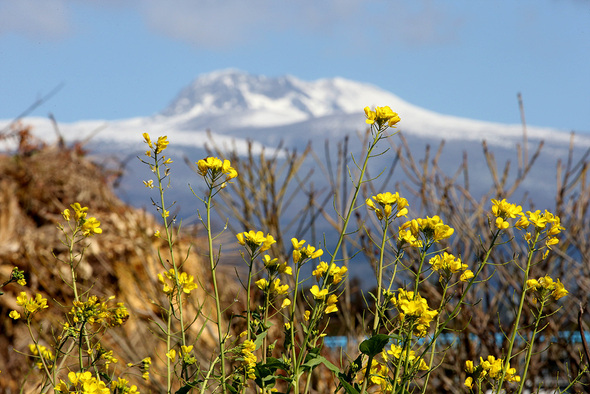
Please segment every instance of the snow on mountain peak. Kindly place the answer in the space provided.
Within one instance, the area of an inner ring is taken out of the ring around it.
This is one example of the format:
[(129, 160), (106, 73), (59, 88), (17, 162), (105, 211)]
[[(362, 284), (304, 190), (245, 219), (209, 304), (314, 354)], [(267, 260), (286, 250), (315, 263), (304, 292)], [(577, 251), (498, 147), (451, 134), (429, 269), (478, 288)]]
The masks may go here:
[(293, 123), (330, 115), (356, 113), (361, 112), (366, 105), (389, 105), (393, 107), (397, 104), (409, 106), (396, 96), (370, 85), (339, 78), (322, 79), (315, 81), (303, 81), (292, 76), (271, 77), (250, 74), (233, 69), (227, 69), (202, 75), (181, 91), (177, 97), (161, 114), (167, 117), (179, 117), (189, 121), (198, 117), (210, 118), (225, 114), (244, 115), (247, 119), (241, 118), (242, 125), (263, 126)]

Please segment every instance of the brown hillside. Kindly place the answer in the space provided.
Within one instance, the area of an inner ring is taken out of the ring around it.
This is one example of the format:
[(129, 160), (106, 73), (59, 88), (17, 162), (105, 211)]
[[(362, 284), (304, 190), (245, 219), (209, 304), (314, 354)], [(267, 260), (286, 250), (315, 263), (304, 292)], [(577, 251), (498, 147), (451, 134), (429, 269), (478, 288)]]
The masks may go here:
[[(60, 212), (76, 201), (89, 208), (89, 214), (100, 220), (103, 233), (88, 239), (90, 245), (78, 270), (80, 288), (100, 297), (115, 296), (115, 301), (125, 303), (131, 316), (123, 327), (110, 330), (104, 339), (105, 345), (114, 349), (119, 362), (117, 366), (119, 371), (124, 370), (127, 363), (135, 363), (148, 356), (153, 360), (151, 387), (155, 392), (161, 392), (157, 372), (164, 344), (151, 332), (160, 318), (157, 304), (166, 304), (156, 275), (164, 271), (156, 256), (158, 248), (166, 258), (164, 244), (152, 236), (160, 224), (150, 214), (123, 204), (115, 195), (108, 181), (108, 173), (85, 157), (82, 147), (48, 146), (32, 141), (27, 129), (18, 132), (20, 147), (15, 155), (0, 155), (0, 283), (8, 279), (14, 265), (25, 271), (27, 285), (22, 287), (14, 283), (3, 288), (4, 294), (0, 298), (0, 386), (7, 392), (17, 392), (31, 368), (32, 360), (18, 352), (28, 353), (27, 346), (31, 341), (23, 320), (14, 321), (8, 317), (9, 312), (17, 308), (16, 297), (21, 290), (31, 294), (40, 293), (49, 300), (49, 308), (40, 313), (34, 323), (43, 328), (42, 342), (53, 343), (50, 327), (59, 327), (59, 323), (64, 322), (64, 309), (58, 305), (71, 306), (73, 293), (60, 276), (68, 278), (69, 266), (58, 261), (67, 250), (60, 242), (61, 234), (55, 225), (64, 222)], [(189, 247), (193, 245), (182, 270), (194, 275), (199, 284), (199, 290), (191, 294), (194, 299), (205, 303), (203, 312), (212, 316), (214, 305), (206, 294), (210, 283), (208, 271), (201, 263), (202, 248), (189, 237), (177, 240), (178, 256), (186, 257)], [(209, 324), (210, 330), (203, 333), (198, 346), (204, 359), (208, 360), (217, 341), (214, 325)], [(141, 373), (136, 370), (127, 379), (142, 386)], [(34, 374), (27, 377), (26, 391), (34, 389)], [(201, 328), (205, 319), (199, 319), (193, 326), (195, 331)], [(194, 302), (187, 311), (195, 316)]]

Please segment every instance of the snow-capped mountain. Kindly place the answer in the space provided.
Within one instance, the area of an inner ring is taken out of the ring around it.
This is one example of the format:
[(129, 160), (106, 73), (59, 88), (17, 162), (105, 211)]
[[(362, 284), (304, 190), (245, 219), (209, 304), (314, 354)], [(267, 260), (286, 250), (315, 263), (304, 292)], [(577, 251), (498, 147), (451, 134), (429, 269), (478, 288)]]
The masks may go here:
[[(88, 147), (97, 155), (114, 154), (120, 157), (141, 154), (145, 149), (141, 136), (142, 132), (149, 132), (152, 136), (167, 135), (171, 143), (169, 153), (196, 161), (204, 154), (204, 147), (208, 144), (245, 153), (249, 146), (257, 152), (265, 147), (271, 150), (281, 142), (285, 148), (303, 148), (311, 140), (322, 153), (324, 140), (329, 139), (335, 144), (346, 135), (355, 135), (366, 128), (363, 108), (388, 105), (401, 116), (398, 128), (407, 138), (416, 157), (420, 158), (426, 144), (437, 145), (443, 138), (447, 143), (439, 165), (452, 171), (458, 167), (464, 151), (468, 151), (473, 177), (484, 188), (490, 177), (478, 176), (476, 171), (487, 171), (486, 164), (481, 158), (481, 141), (485, 139), (489, 145), (495, 149), (497, 162), (501, 163), (509, 157), (515, 162), (516, 145), (523, 142), (522, 125), (508, 125), (474, 120), (439, 114), (408, 103), (395, 95), (372, 85), (339, 78), (304, 81), (292, 76), (272, 77), (260, 76), (231, 69), (213, 72), (200, 76), (180, 92), (163, 111), (152, 116), (114, 121), (93, 120), (59, 125), (59, 130), (67, 142), (91, 137)], [(546, 174), (555, 172), (555, 159), (566, 157), (571, 134), (548, 128), (528, 127), (529, 144), (534, 147), (541, 140), (545, 141), (543, 155), (538, 159), (539, 176), (544, 178), (545, 182), (531, 181), (530, 186), (542, 190), (556, 178)], [(23, 123), (32, 124), (35, 135), (50, 141), (55, 139), (54, 127), (48, 119), (28, 118)], [(186, 185), (193, 175), (188, 167), (178, 165), (176, 177), (179, 184)], [(576, 135), (575, 146), (578, 152), (590, 148), (590, 136)], [(124, 190), (133, 201), (137, 186), (142, 184), (136, 179), (129, 179)], [(4, 129), (10, 121), (0, 121), (0, 130)], [(211, 140), (206, 130), (211, 130)], [(132, 172), (141, 170), (130, 167)], [(10, 149), (9, 144), (1, 148)], [(132, 178), (138, 174), (127, 174)]]
[[(59, 132), (67, 143), (88, 139), (86, 146), (98, 161), (105, 162), (114, 156), (116, 161), (126, 163), (124, 175), (117, 190), (120, 196), (129, 203), (150, 209), (150, 200), (142, 181), (154, 175), (133, 156), (142, 156), (146, 148), (141, 133), (148, 132), (153, 138), (166, 134), (170, 142), (166, 154), (174, 160), (171, 177), (171, 188), (167, 190), (168, 201), (176, 201), (175, 207), (186, 222), (196, 221), (195, 214), (198, 202), (186, 184), (198, 188), (199, 177), (181, 159), (194, 162), (204, 157), (206, 146), (233, 150), (242, 155), (251, 148), (255, 154), (265, 149), (281, 156), (285, 151), (275, 149), (282, 143), (282, 149), (301, 150), (311, 141), (318, 158), (324, 161), (324, 141), (329, 140), (333, 155), (337, 145), (347, 135), (351, 136), (349, 152), (359, 158), (361, 146), (356, 135), (366, 130), (364, 106), (389, 106), (402, 117), (398, 128), (406, 138), (412, 155), (418, 164), (432, 161), (432, 154), (427, 158), (424, 153), (426, 145), (437, 147), (443, 138), (447, 142), (436, 164), (450, 176), (462, 164), (465, 153), (469, 162), (470, 192), (474, 194), (487, 192), (493, 184), (482, 150), (481, 140), (486, 140), (501, 170), (506, 161), (518, 162), (517, 145), (523, 145), (522, 125), (508, 125), (474, 120), (439, 114), (408, 103), (392, 93), (371, 85), (339, 78), (303, 81), (292, 76), (274, 78), (250, 74), (235, 70), (222, 70), (200, 76), (180, 92), (163, 111), (153, 116), (112, 121), (91, 120), (59, 125)], [(539, 207), (552, 208), (555, 194), (556, 160), (567, 158), (570, 141), (570, 133), (546, 128), (528, 127), (527, 135), (531, 153), (542, 139), (546, 144), (519, 192), (527, 191)], [(21, 123), (31, 125), (36, 136), (50, 142), (56, 140), (56, 131), (50, 120), (41, 118), (26, 118)], [(302, 165), (300, 174), (313, 173), (314, 185), (326, 185), (326, 178), (318, 168), (318, 162), (310, 155)], [(394, 157), (389, 153), (372, 160), (371, 174), (377, 174), (391, 167)], [(590, 147), (590, 136), (577, 134), (574, 141), (574, 161)], [(408, 178), (404, 171), (396, 171), (391, 181), (403, 185)], [(1, 139), (0, 151), (14, 149), (15, 140)], [(6, 130), (10, 120), (0, 121), (0, 130)], [(391, 144), (399, 144), (399, 137), (390, 138)], [(289, 212), (296, 214), (298, 208), (292, 208)], [(362, 275), (361, 269), (352, 275)], [(348, 162), (354, 172), (352, 160)], [(325, 187), (323, 193), (331, 193)]]

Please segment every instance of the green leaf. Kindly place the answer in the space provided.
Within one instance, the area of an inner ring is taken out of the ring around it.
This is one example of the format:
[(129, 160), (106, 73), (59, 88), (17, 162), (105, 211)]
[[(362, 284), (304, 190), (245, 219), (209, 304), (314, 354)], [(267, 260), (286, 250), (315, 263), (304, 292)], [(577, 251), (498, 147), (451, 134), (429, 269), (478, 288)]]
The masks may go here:
[(340, 376), (340, 381), (344, 389), (347, 394), (359, 394), (359, 392), (355, 387), (350, 384), (345, 380), (341, 377)]
[(195, 382), (187, 382), (187, 384), (183, 386), (174, 393), (176, 394), (185, 394), (190, 392), (190, 390), (196, 386), (197, 381), (193, 381)]
[(380, 353), (390, 340), (392, 337), (388, 335), (382, 334), (377, 334), (372, 337), (362, 342), (359, 346), (359, 350), (364, 354), (370, 357), (373, 357)]
[(259, 334), (258, 334), (254, 340), (254, 344), (256, 345), (256, 349), (258, 349), (262, 346), (263, 342), (263, 339), (267, 336), (268, 332), (269, 331), (265, 331)]
[(340, 372), (340, 368), (330, 362), (326, 359), (322, 357), (323, 359), (322, 363), (331, 371), (334, 373), (338, 373)]

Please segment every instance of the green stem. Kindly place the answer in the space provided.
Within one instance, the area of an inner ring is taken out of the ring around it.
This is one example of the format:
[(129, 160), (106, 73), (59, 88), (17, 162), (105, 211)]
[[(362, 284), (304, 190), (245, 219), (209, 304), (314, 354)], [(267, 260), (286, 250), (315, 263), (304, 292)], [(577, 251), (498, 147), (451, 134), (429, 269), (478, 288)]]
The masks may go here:
[(219, 341), (219, 345), (221, 365), (221, 376), (222, 392), (227, 393), (226, 382), (225, 348), (225, 339), (223, 336), (221, 323), (222, 315), (220, 303), (220, 297), (216, 275), (216, 263), (214, 257), (213, 244), (213, 240), (211, 228), (211, 213), (212, 197), (213, 195), (212, 190), (210, 188), (206, 203), (207, 221), (207, 231), (209, 254), (209, 259), (215, 298), (217, 321), (217, 328)]
[(540, 233), (536, 230), (535, 239), (532, 245), (529, 249), (524, 275), (521, 296), (517, 314), (515, 320), (511, 337), (509, 341), (508, 350), (506, 355), (504, 358), (504, 363), (501, 376), (498, 382), (496, 393), (500, 393), (505, 377), (508, 365), (512, 356), (514, 344), (518, 331), (523, 308), (524, 308), (527, 285), (528, 278), (531, 266), (532, 258), (535, 250), (534, 247), (538, 240)]
[(387, 232), (389, 221), (387, 217), (383, 229), (382, 240), (380, 248), (380, 252), (377, 277), (378, 283), (376, 298), (376, 304), (375, 317), (373, 327), (373, 335), (377, 334), (379, 326), (380, 320), (381, 308), (382, 288), (383, 266), (385, 244), (387, 236)]
[(365, 375), (363, 380), (363, 384), (361, 388), (360, 394), (364, 394), (366, 391), (367, 385), (370, 378), (370, 371), (372, 364), (373, 356), (369, 356), (368, 361), (368, 363), (365, 371)]
[(524, 370), (521, 376), (521, 379), (518, 391), (518, 394), (522, 393), (526, 379), (530, 362), (532, 356), (534, 343), (536, 335), (538, 331), (539, 325), (542, 318), (542, 312), (544, 308), (545, 304), (547, 300), (544, 298), (541, 303), (538, 315), (536, 319), (534, 329), (532, 333), (531, 339), (528, 345), (527, 354), (526, 354)]
[[(425, 394), (428, 383), (432, 370), (432, 366), (434, 361), (434, 357), (436, 345), (437, 337), (436, 337), (431, 341), (430, 348), (430, 355), (429, 362), (428, 366), (429, 368), (424, 380), (424, 386), (423, 384), (422, 394)], [(441, 301), (441, 305), (439, 306), (438, 313), (436, 320), (436, 329), (438, 329), (440, 322), (440, 317), (445, 303), (448, 281), (444, 286)]]

